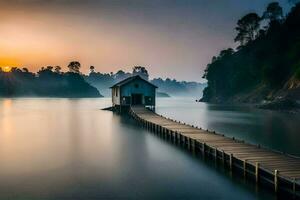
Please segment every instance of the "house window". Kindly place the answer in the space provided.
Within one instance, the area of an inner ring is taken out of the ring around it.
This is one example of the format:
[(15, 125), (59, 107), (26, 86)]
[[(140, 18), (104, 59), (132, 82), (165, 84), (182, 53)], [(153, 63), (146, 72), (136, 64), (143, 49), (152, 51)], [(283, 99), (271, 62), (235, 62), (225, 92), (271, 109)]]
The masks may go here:
[(115, 89), (115, 96), (118, 97), (118, 91), (119, 90)]
[(139, 88), (139, 84), (134, 84), (135, 89), (136, 88)]

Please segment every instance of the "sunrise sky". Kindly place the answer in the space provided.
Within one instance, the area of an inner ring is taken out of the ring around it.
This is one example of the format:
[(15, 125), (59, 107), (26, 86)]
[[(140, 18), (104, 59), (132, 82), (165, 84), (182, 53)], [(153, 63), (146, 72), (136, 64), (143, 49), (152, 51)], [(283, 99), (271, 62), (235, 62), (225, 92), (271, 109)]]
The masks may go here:
[[(261, 14), (270, 0), (154, 0), (148, 1), (134, 0), (12, 0), (0, 0), (0, 66), (18, 66), (27, 67), (34, 72), (42, 66), (53, 65), (61, 65), (64, 69), (70, 60), (79, 60), (83, 67), (82, 71), (87, 73), (90, 65), (95, 65), (96, 71), (105, 72), (117, 71), (119, 68), (129, 72), (134, 65), (146, 66), (152, 77), (169, 77), (181, 80), (200, 80), (207, 63), (221, 50), (228, 47), (234, 47), (233, 39), (235, 34), (234, 28), (237, 20), (246, 13), (254, 11)], [(279, 1), (286, 11), (291, 7), (287, 0)]]

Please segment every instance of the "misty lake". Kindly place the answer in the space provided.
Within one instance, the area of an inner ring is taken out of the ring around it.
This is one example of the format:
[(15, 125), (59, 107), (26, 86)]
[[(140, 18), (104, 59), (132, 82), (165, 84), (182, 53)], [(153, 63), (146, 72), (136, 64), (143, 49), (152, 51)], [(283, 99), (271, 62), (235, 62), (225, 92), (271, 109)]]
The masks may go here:
[[(208, 161), (204, 161), (142, 129), (131, 119), (100, 109), (111, 105), (110, 98), (92, 99), (72, 99), (21, 98), (17, 99), (0, 99), (0, 199), (171, 199), (276, 199), (271, 193), (232, 176)], [(261, 110), (243, 106), (224, 106), (201, 103), (196, 103), (194, 99), (176, 98), (162, 98), (157, 100), (157, 106), (156, 111), (160, 114), (233, 137), (296, 155), (300, 156), (299, 140), (300, 118), (299, 114), (292, 114)]]

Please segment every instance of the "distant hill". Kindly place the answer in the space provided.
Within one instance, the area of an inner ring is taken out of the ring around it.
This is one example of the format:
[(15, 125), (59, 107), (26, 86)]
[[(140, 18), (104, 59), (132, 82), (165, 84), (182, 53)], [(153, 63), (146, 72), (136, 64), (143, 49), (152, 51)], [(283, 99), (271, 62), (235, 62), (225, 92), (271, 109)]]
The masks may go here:
[(151, 80), (151, 81), (154, 85), (158, 86), (158, 91), (166, 93), (172, 96), (178, 97), (183, 96), (191, 97), (200, 98), (203, 90), (206, 86), (206, 84), (202, 83), (194, 82), (180, 81), (176, 81), (174, 78), (173, 80), (169, 79), (168, 78), (164, 80), (160, 78), (159, 78)]
[(282, 9), (277, 2), (270, 3), (261, 17), (255, 13), (250, 13), (246, 15), (238, 21), (236, 29), (238, 33), (235, 40), (241, 44), (235, 51), (231, 48), (221, 51), (219, 55), (213, 58), (211, 63), (207, 65), (204, 76), (208, 81), (208, 85), (204, 90), (202, 101), (211, 102), (248, 102), (257, 103), (265, 101), (274, 101), (280, 99), (289, 99), (295, 101), (300, 101), (300, 3), (296, 4), (286, 16), (283, 16)]
[(82, 76), (78, 73), (70, 72), (64, 73), (52, 71), (52, 68), (48, 67), (40, 70), (37, 74), (30, 72), (26, 69), (20, 70), (22, 69), (14, 68), (9, 72), (4, 72), (0, 71), (0, 97), (61, 97), (75, 98), (88, 97), (100, 97), (102, 96), (97, 89), (86, 82)]
[[(134, 75), (139, 75), (147, 80), (149, 76), (148, 72), (145, 67), (137, 66), (133, 68), (133, 72), (131, 73), (120, 70), (116, 73), (104, 73), (96, 72), (92, 71), (90, 74), (85, 76), (85, 80), (89, 83), (95, 87), (105, 96), (111, 96), (111, 92), (109, 88), (111, 86), (117, 82), (124, 79)], [(170, 96), (188, 96), (198, 98), (200, 98), (203, 90), (206, 86), (206, 84), (198, 83), (196, 82), (178, 81), (174, 79), (172, 80), (168, 78), (164, 80), (160, 78), (157, 78), (149, 81), (158, 86), (158, 94), (161, 95), (164, 93), (168, 94)]]

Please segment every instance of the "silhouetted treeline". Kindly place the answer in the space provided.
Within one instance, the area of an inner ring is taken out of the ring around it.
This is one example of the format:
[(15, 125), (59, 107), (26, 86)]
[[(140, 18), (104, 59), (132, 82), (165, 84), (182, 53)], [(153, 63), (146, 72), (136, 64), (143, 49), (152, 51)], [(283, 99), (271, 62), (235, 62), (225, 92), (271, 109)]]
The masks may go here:
[(54, 67), (50, 66), (41, 68), (36, 74), (28, 71), (27, 67), (22, 69), (16, 68), (12, 68), (11, 72), (5, 73), (0, 70), (0, 96), (9, 97), (28, 96), (51, 97), (97, 97), (101, 96), (98, 90), (94, 87), (87, 83), (82, 76), (79, 71), (80, 63), (75, 61), (70, 63), (68, 67), (70, 72), (61, 72), (61, 68), (58, 66)]
[(91, 71), (89, 75), (84, 77), (90, 84), (94, 86), (105, 96), (110, 96), (112, 91), (108, 88), (117, 82), (134, 75), (139, 75), (143, 78), (149, 81), (158, 86), (158, 96), (167, 97), (168, 95), (173, 96), (190, 96), (199, 97), (199, 93), (201, 93), (206, 84), (203, 84), (195, 82), (188, 82), (184, 81), (180, 82), (174, 79), (172, 80), (168, 78), (164, 80), (160, 78), (152, 79), (154, 80), (149, 80), (149, 76), (148, 72), (146, 68), (141, 66), (137, 66), (133, 67), (133, 69), (131, 73), (120, 70), (115, 73), (105, 73), (95, 72), (95, 67), (91, 65), (90, 69)]
[[(80, 72), (81, 65), (78, 61), (73, 61), (68, 66), (68, 72), (62, 72), (60, 66), (51, 66), (43, 67), (36, 73), (32, 73), (26, 68), (14, 68), (8, 73), (0, 70), (0, 96), (5, 97), (31, 96), (48, 97), (98, 97), (103, 95), (107, 96), (111, 95), (110, 87), (117, 82), (134, 75), (138, 75), (147, 80), (149, 79), (149, 74), (145, 67), (139, 66), (135, 66), (131, 73), (120, 70), (116, 73), (105, 73), (95, 72), (95, 67), (91, 65), (89, 75), (85, 75)], [(175, 80), (167, 79), (165, 80), (159, 79), (149, 80), (159, 87), (158, 96), (167, 97), (168, 95), (175, 96), (181, 95), (190, 96), (197, 96), (203, 89), (205, 85), (194, 82), (179, 82)]]
[(241, 45), (235, 50), (231, 48), (221, 51), (219, 55), (213, 58), (210, 64), (207, 65), (204, 76), (208, 81), (208, 86), (204, 91), (202, 101), (219, 102), (231, 101), (256, 102), (266, 99), (272, 100), (275, 98), (283, 98), (287, 97), (300, 100), (300, 3), (296, 4), (285, 17), (281, 7), (277, 2), (272, 2), (267, 7), (264, 13), (260, 15), (254, 13), (250, 13), (241, 18), (238, 22), (236, 27), (237, 35), (234, 40)]

